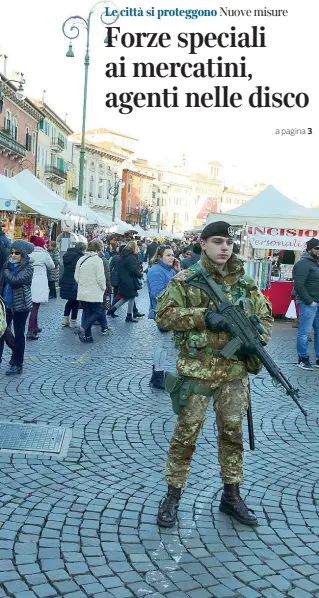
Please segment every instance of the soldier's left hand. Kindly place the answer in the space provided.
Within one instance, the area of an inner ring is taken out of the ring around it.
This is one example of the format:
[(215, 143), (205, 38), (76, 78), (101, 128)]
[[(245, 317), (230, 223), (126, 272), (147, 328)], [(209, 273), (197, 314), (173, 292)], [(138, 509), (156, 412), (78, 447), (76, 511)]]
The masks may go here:
[(257, 349), (254, 343), (250, 343), (248, 342), (246, 343), (242, 343), (242, 345), (240, 349), (240, 354), (244, 356), (248, 356), (256, 354)]

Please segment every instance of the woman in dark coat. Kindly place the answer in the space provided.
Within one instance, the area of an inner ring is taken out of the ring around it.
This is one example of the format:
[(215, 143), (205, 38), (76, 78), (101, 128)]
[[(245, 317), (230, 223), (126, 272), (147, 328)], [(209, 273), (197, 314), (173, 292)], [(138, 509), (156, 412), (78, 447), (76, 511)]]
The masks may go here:
[[(0, 293), (3, 298), (6, 310), (6, 316), (7, 328), (0, 340), (0, 363), (3, 355), (4, 342), (6, 342), (12, 351), (12, 356), (10, 362), (10, 368), (6, 371), (6, 375), (22, 374), (25, 348), (25, 332), (26, 324), (32, 305), (31, 285), (33, 276), (33, 266), (29, 256), (34, 249), (34, 245), (21, 239), (18, 239), (12, 243), (10, 250), (10, 257), (4, 265), (0, 274)], [(9, 328), (13, 321), (14, 338)]]
[(136, 241), (130, 241), (122, 252), (119, 262), (118, 267), (119, 280), (118, 293), (119, 301), (112, 306), (108, 313), (111, 317), (116, 317), (115, 312), (121, 306), (128, 302), (128, 310), (126, 320), (126, 322), (138, 322), (138, 320), (133, 317), (133, 310), (135, 299), (138, 293), (137, 292), (142, 286), (143, 273), (139, 267), (137, 259), (138, 247)]
[(114, 254), (112, 258), (110, 263), (110, 267), (111, 283), (113, 291), (112, 304), (113, 305), (116, 303), (117, 299), (119, 283), (119, 262), (122, 252), (125, 248), (125, 245), (121, 245), (118, 250), (118, 253)]
[(74, 274), (77, 262), (84, 254), (86, 247), (85, 243), (79, 242), (73, 247), (69, 248), (63, 257), (63, 266), (64, 264), (63, 274), (60, 283), (60, 297), (67, 300), (64, 311), (64, 315), (62, 323), (62, 326), (68, 326), (72, 328), (75, 328), (77, 324), (77, 318), (79, 307), (79, 302), (77, 299), (77, 285), (74, 278)]

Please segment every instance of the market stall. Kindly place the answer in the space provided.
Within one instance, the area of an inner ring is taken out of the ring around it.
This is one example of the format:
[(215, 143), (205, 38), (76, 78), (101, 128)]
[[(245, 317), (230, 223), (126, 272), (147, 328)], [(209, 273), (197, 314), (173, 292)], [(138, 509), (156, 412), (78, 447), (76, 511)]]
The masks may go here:
[[(273, 315), (285, 315), (289, 305), (291, 292), (293, 287), (292, 269), (294, 264), (299, 258), (306, 245), (307, 240), (314, 237), (319, 237), (319, 208), (308, 208), (291, 200), (272, 186), (268, 186), (263, 191), (241, 206), (225, 213), (212, 213), (207, 216), (207, 224), (221, 220), (226, 220), (236, 230), (236, 240), (240, 247), (240, 252), (245, 258), (246, 272), (256, 280), (264, 293), (272, 301)], [(204, 227), (199, 227), (195, 232), (199, 232)]]

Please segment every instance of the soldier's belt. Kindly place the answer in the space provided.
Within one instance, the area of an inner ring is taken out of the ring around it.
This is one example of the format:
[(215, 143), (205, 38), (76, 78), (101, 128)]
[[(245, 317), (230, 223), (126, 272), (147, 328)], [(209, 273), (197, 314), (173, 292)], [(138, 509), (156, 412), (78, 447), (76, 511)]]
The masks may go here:
[(172, 406), (174, 413), (179, 414), (180, 410), (186, 406), (189, 397), (193, 394), (199, 394), (208, 397), (214, 396), (213, 395), (214, 390), (208, 387), (203, 386), (195, 380), (181, 376), (176, 372), (165, 372), (165, 389), (170, 395), (172, 403)]

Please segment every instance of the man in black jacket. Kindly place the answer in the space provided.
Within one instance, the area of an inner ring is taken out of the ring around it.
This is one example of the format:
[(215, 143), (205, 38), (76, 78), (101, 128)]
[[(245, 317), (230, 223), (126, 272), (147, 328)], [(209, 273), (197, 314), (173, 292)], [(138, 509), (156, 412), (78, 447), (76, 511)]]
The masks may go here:
[(150, 263), (151, 259), (154, 257), (156, 250), (159, 245), (155, 238), (147, 247), (144, 258), (144, 262), (146, 262)]
[(181, 268), (183, 269), (187, 269), (189, 268), (200, 260), (201, 252), (201, 247), (199, 242), (197, 242), (193, 244), (191, 252), (191, 255), (182, 260), (181, 264)]
[(305, 251), (298, 262), (294, 266), (293, 270), (294, 284), (294, 289), (297, 296), (297, 303), (299, 307), (299, 322), (297, 340), (298, 366), (302, 369), (313, 371), (309, 358), (308, 351), (308, 337), (313, 327), (315, 332), (314, 341), (316, 356), (316, 360), (315, 367), (319, 367), (319, 313), (318, 309), (319, 305), (319, 239), (313, 238), (307, 242)]
[(9, 258), (10, 252), (10, 247), (11, 243), (10, 241), (3, 231), (2, 227), (0, 225), (0, 271), (1, 271), (4, 264), (7, 260)]

